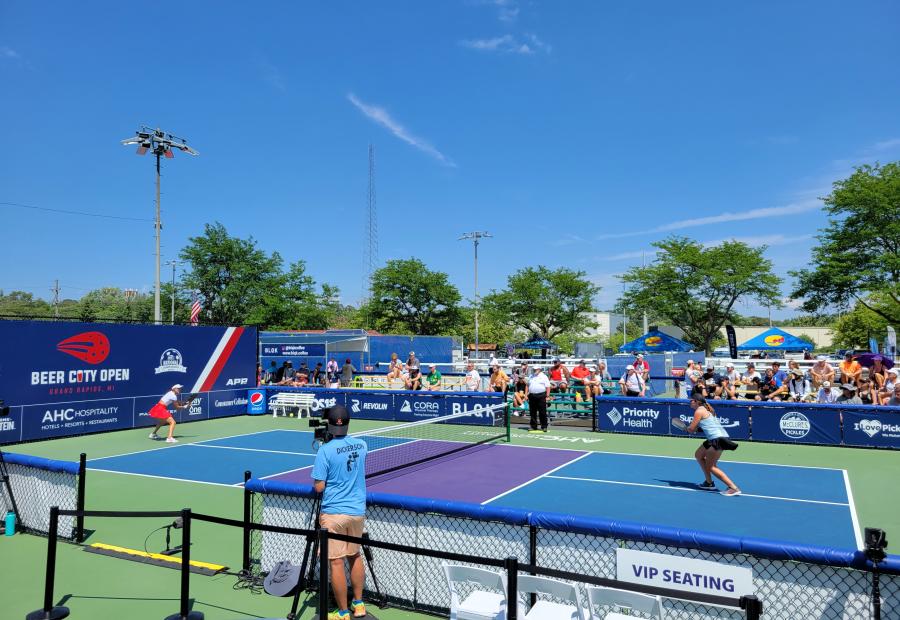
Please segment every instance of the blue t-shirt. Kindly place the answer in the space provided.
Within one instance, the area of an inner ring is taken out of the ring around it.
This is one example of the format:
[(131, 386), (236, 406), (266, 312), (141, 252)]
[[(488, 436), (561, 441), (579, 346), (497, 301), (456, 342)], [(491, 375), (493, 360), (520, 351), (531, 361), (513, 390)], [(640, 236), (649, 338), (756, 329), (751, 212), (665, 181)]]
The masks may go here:
[(779, 369), (773, 376), (775, 383), (776, 387), (780, 387), (785, 382), (787, 378), (787, 373), (783, 370)]
[(367, 446), (365, 442), (351, 436), (335, 438), (321, 446), (316, 455), (312, 472), (312, 479), (327, 482), (323, 495), (321, 509), (324, 514), (364, 515), (366, 506), (365, 465)]

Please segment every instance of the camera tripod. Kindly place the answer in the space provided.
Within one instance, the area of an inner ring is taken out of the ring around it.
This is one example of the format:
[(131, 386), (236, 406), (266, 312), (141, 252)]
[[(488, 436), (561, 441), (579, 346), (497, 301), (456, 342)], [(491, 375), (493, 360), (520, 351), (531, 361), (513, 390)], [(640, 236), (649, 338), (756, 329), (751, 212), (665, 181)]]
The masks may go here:
[[(300, 596), (302, 591), (313, 591), (317, 585), (314, 576), (315, 561), (318, 555), (318, 540), (314, 533), (307, 538), (297, 586), (294, 595), (290, 612), (287, 616), (287, 620), (296, 620)], [(380, 601), (379, 607), (383, 608), (387, 607), (387, 597), (382, 595), (374, 567), (372, 551), (369, 545), (362, 545), (363, 554), (375, 587), (375, 591)], [(317, 493), (314, 498), (307, 529), (314, 531), (318, 525), (321, 512), (322, 493)], [(320, 605), (329, 603), (327, 601), (320, 601)], [(365, 532), (362, 537), (369, 538)]]
[(3, 453), (2, 449), (0, 449), (0, 482), (2, 482), (6, 490), (7, 495), (9, 498), (9, 502), (15, 515), (15, 525), (17, 529), (21, 526), (21, 521), (18, 508), (12, 488), (8, 468)]

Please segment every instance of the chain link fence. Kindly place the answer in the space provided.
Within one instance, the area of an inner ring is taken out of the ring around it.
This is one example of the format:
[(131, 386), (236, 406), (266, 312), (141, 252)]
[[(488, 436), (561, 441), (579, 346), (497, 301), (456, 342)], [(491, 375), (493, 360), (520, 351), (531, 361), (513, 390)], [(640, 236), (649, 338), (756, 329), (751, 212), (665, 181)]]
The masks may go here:
[[(0, 456), (5, 464), (13, 497), (9, 497), (9, 490), (5, 484), (0, 484), (0, 516), (14, 510), (13, 499), (18, 512), (20, 527), (27, 532), (45, 535), (50, 531), (50, 506), (57, 506), (62, 509), (75, 510), (83, 509), (85, 460), (83, 454), (80, 462), (58, 461), (25, 455), (3, 452)], [(71, 516), (60, 517), (57, 532), (61, 538), (81, 540), (83, 536), (83, 521)]]
[[(369, 503), (367, 515), (367, 532), (375, 540), (497, 559), (513, 556), (538, 566), (611, 579), (616, 579), (616, 549), (620, 547), (746, 567), (752, 569), (755, 593), (763, 603), (763, 618), (776, 619), (860, 620), (871, 617), (871, 572), (843, 566), (833, 566), (760, 557), (748, 554), (720, 553), (655, 543), (538, 527), (522, 519), (492, 520), (404, 509)], [(373, 553), (373, 564), (382, 595), (395, 605), (417, 611), (446, 613), (449, 602), (449, 591), (439, 559), (376, 549)], [(254, 492), (252, 517), (255, 522), (282, 526), (309, 527), (313, 500), (306, 497)], [(303, 558), (306, 540), (302, 537), (254, 532), (251, 547), (251, 566), (256, 573), (267, 573), (277, 561), (288, 560), (299, 565)], [(745, 617), (741, 610), (665, 598), (666, 617), (672, 620), (736, 619)], [(882, 618), (900, 618), (900, 576), (881, 574)], [(367, 596), (374, 596), (372, 575), (367, 565)], [(583, 600), (587, 600), (585, 587), (581, 585)]]

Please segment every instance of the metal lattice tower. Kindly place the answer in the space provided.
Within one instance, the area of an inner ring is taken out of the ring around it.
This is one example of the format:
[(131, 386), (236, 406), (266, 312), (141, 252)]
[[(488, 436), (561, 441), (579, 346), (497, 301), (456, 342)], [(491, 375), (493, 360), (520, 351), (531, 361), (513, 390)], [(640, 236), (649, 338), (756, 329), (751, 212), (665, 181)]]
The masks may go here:
[(371, 291), (372, 278), (378, 264), (378, 237), (375, 179), (375, 147), (371, 143), (368, 147), (368, 178), (367, 211), (364, 234), (364, 247), (363, 268), (364, 280), (362, 284), (362, 296), (364, 300), (369, 298)]

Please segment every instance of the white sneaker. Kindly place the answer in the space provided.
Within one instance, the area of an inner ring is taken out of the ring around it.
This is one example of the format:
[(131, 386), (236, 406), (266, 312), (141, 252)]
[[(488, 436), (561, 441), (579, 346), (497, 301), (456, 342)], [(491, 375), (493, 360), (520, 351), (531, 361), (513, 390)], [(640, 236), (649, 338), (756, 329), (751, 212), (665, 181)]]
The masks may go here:
[(175, 439), (171, 437), (170, 437), (166, 439), (166, 443), (178, 443), (178, 440)]
[(149, 438), (155, 440), (159, 439), (159, 436), (155, 433), (150, 433), (149, 436)]

